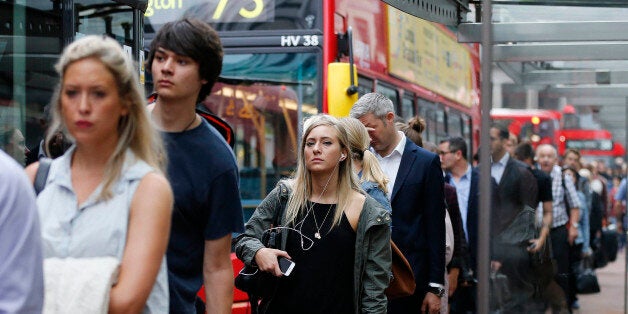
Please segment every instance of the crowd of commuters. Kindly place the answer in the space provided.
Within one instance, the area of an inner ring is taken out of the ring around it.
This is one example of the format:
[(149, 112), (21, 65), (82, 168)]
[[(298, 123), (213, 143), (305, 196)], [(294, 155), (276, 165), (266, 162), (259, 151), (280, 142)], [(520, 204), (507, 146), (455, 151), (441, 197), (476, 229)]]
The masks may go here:
[[(230, 255), (231, 247), (246, 265), (278, 277), (270, 297), (260, 299), (258, 313), (475, 313), (478, 258), (479, 171), (468, 158), (472, 152), (462, 137), (450, 137), (438, 143), (423, 142), (421, 134), (426, 127), (420, 116), (400, 123), (391, 100), (379, 93), (366, 93), (352, 106), (349, 117), (339, 119), (321, 113), (304, 119), (295, 173), (279, 182), (262, 202), (244, 226), (239, 189), (239, 172), (233, 151), (217, 130), (195, 112), (196, 104), (209, 94), (221, 71), (223, 52), (218, 35), (208, 24), (189, 18), (165, 24), (152, 40), (147, 62), (158, 98), (148, 105), (131, 62), (115, 39), (88, 35), (67, 46), (56, 65), (60, 80), (50, 105), (51, 118), (46, 140), (40, 144), (24, 172), (20, 166), (27, 162), (22, 135), (11, 129), (1, 134), (3, 149), (20, 163), (0, 151), (0, 238), (0, 255), (11, 257), (0, 260), (0, 313), (40, 313), (44, 307), (44, 293), (49, 287), (64, 288), (43, 280), (60, 270), (45, 268), (45, 260), (57, 258), (71, 263), (75, 259), (116, 258), (119, 270), (112, 286), (107, 286), (104, 310), (113, 313), (230, 313), (234, 284)], [(561, 157), (551, 145), (520, 144), (504, 125), (495, 124), (490, 127), (491, 217), (491, 276), (506, 276), (509, 297), (492, 303), (493, 309), (507, 313), (568, 312), (577, 307), (576, 264), (599, 250), (604, 226), (612, 223), (623, 231), (626, 197), (625, 165), (618, 163), (619, 172), (609, 173), (602, 163), (587, 163), (576, 150), (569, 150)], [(410, 296), (388, 299), (385, 292), (393, 277), (391, 239), (402, 252), (413, 271), (417, 289)], [(540, 280), (532, 260), (548, 251), (557, 268), (553, 278)], [(264, 238), (272, 228), (280, 237), (275, 247), (264, 246)], [(288, 277), (280, 267), (281, 257), (297, 264)], [(43, 182), (43, 186), (36, 196), (32, 186)], [(205, 285), (204, 303), (196, 295)], [(58, 157), (51, 161), (35, 161), (43, 156)], [(78, 277), (67, 284), (84, 285)]]

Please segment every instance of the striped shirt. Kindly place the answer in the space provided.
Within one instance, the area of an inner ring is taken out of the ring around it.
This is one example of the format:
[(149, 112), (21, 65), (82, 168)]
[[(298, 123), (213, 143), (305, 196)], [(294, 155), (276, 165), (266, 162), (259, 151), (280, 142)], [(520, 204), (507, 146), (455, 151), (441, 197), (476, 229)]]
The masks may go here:
[[(569, 219), (569, 209), (580, 207), (580, 202), (575, 185), (574, 185), (573, 180), (570, 174), (564, 174), (564, 187), (563, 184), (563, 177), (561, 168), (555, 164), (550, 174), (552, 179), (553, 212), (553, 217), (552, 228), (561, 226), (567, 223)], [(568, 205), (564, 203), (568, 201)]]

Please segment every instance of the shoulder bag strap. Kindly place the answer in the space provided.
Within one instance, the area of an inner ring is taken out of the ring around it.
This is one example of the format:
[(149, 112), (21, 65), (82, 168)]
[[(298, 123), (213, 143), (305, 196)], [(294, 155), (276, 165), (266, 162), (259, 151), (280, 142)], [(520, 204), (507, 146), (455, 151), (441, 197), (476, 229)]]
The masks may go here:
[(278, 227), (281, 223), (281, 219), (285, 210), (285, 208), (287, 205), (287, 200), (289, 196), (288, 189), (288, 187), (282, 182), (281, 181), (278, 185), (280, 189), (279, 198), (279, 202), (280, 202), (278, 210), (275, 211), (273, 218), (273, 227)]
[(53, 159), (47, 158), (43, 158), (39, 160), (39, 166), (37, 170), (34, 183), (34, 187), (36, 195), (37, 195), (45, 188), (46, 182), (50, 168), (51, 163)]

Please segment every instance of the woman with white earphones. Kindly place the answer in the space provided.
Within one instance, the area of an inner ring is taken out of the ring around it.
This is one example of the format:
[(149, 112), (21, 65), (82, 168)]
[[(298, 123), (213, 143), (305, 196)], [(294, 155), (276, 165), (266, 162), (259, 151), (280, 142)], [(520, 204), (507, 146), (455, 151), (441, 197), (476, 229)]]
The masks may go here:
[[(256, 265), (260, 271), (269, 272), (280, 278), (273, 297), (261, 300), (260, 313), (386, 313), (387, 301), (384, 291), (388, 285), (391, 265), (390, 230), (390, 214), (381, 205), (362, 190), (352, 169), (347, 134), (336, 118), (320, 113), (305, 120), (296, 173), (292, 178), (281, 182), (262, 202), (246, 225), (244, 234), (235, 239), (236, 255), (247, 265)], [(262, 236), (271, 227), (274, 213), (282, 209), (280, 249), (265, 248), (261, 241)], [(289, 276), (283, 275), (278, 262), (279, 257), (294, 261), (294, 268)], [(289, 189), (289, 196), (283, 200), (280, 196), (282, 187)]]

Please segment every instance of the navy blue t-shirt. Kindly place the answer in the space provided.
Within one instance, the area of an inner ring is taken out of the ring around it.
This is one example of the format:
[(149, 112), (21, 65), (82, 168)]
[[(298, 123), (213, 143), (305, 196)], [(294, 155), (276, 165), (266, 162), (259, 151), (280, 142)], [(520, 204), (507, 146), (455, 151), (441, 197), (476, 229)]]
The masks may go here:
[(168, 177), (175, 197), (170, 238), (167, 253), (168, 274), (170, 295), (170, 313), (195, 313), (195, 297), (203, 282), (203, 262), (205, 241), (217, 239), (234, 232), (243, 233), (243, 215), (238, 185), (239, 181), (238, 169), (233, 152), (217, 130), (203, 120), (202, 124), (194, 129), (178, 133), (162, 132), (168, 155)]

